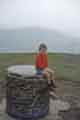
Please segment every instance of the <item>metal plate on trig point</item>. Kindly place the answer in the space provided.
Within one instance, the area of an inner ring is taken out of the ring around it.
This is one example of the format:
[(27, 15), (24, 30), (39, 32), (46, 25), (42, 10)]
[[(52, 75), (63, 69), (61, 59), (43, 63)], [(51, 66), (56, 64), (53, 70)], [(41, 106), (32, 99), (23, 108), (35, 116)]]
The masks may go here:
[(10, 67), (9, 67), (7, 71), (8, 71), (8, 73), (18, 74), (24, 76), (34, 76), (36, 74), (36, 70), (34, 65), (15, 65)]

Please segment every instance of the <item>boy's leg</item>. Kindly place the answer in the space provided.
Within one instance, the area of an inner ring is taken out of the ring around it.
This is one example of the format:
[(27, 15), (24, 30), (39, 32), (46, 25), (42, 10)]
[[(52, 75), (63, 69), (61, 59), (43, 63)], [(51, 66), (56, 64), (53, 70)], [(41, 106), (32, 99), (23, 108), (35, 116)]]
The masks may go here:
[(47, 68), (44, 70), (50, 74), (50, 80), (54, 80), (54, 71), (49, 68)]
[(45, 71), (50, 74), (49, 81), (50, 79), (51, 84), (55, 89), (56, 87), (54, 79), (54, 71), (48, 68), (46, 68)]
[(48, 80), (49, 82), (50, 80), (50, 74), (46, 71), (44, 69), (43, 74)]
[(51, 76), (49, 72), (45, 70), (44, 69), (43, 74), (48, 80), (48, 86), (50, 90), (50, 91), (54, 91), (55, 86), (54, 88), (53, 84), (53, 80), (51, 83), (50, 75)]

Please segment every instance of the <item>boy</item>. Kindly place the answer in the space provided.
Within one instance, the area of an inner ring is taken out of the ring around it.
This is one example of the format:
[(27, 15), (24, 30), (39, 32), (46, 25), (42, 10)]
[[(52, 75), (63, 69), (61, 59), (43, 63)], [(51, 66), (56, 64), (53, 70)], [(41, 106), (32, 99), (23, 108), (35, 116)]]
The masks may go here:
[(47, 46), (44, 44), (40, 44), (39, 48), (39, 52), (36, 57), (36, 63), (35, 64), (37, 72), (37, 75), (41, 75), (45, 76), (48, 80), (49, 85), (50, 89), (51, 87), (56, 88), (56, 87), (53, 81), (54, 79), (54, 71), (52, 71), (52, 70), (48, 68), (48, 59), (47, 50)]

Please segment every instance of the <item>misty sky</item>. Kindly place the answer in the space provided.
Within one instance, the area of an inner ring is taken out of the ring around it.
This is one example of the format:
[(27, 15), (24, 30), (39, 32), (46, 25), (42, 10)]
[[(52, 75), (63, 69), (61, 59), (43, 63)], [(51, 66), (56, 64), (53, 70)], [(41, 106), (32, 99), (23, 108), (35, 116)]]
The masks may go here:
[(63, 32), (64, 32), (73, 36), (75, 36), (80, 37), (80, 1), (78, 0), (0, 0), (0, 29), (9, 29), (20, 28), (28, 26), (36, 26), (41, 28), (45, 28), (57, 30)]

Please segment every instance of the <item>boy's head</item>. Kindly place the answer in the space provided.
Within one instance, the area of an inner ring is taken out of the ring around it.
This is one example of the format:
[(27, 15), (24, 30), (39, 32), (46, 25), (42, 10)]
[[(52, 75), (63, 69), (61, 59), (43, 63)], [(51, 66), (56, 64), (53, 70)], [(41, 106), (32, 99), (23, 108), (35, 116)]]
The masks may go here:
[(47, 51), (47, 46), (43, 43), (41, 44), (40, 44), (39, 48), (39, 52), (43, 53)]

